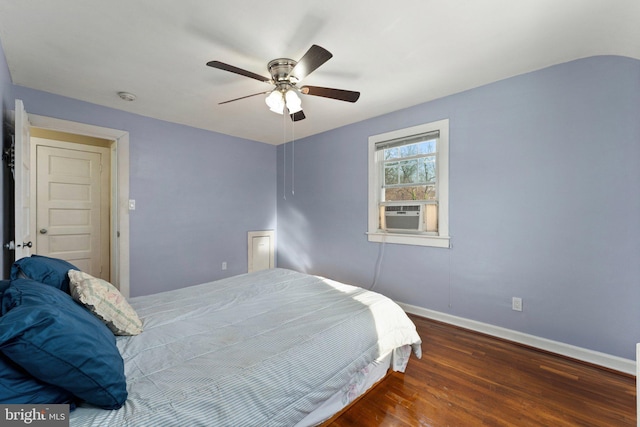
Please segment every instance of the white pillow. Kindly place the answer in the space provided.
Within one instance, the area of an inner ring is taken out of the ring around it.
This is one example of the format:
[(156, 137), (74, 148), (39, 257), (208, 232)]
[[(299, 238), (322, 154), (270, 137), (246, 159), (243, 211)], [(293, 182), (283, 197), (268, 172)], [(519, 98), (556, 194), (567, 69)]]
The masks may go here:
[(142, 331), (142, 322), (135, 311), (129, 304), (121, 293), (110, 283), (104, 280), (92, 276), (86, 273), (72, 269), (67, 272), (70, 280), (70, 292), (73, 299), (82, 304), (101, 320), (116, 335), (139, 335)]

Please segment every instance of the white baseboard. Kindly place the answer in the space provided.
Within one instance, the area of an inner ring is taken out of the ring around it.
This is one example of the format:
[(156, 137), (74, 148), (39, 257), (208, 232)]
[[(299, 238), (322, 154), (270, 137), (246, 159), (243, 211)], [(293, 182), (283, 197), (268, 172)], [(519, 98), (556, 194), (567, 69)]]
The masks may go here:
[(486, 334), (568, 357), (586, 362), (631, 375), (636, 375), (636, 362), (631, 360), (559, 342), (496, 326), (424, 308), (403, 303), (397, 302), (407, 313), (413, 314)]
[(640, 427), (640, 393), (637, 392), (640, 390), (640, 364), (637, 363), (640, 361), (640, 342), (636, 346), (636, 388), (637, 411), (637, 427)]

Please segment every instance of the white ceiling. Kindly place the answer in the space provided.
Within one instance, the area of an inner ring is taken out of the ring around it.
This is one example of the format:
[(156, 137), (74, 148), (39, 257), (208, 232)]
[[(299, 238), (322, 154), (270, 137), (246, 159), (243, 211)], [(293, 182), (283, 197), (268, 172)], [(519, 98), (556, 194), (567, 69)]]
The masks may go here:
[[(0, 38), (14, 84), (57, 94), (150, 117), (276, 145), (293, 136), (298, 139), (547, 66), (594, 55), (621, 55), (640, 59), (640, 0), (399, 0), (394, 2), (369, 0), (329, 0), (280, 3), (254, 0), (217, 1), (205, 0), (0, 0)], [(298, 60), (315, 43), (332, 52), (334, 57), (303, 80), (302, 84), (360, 91), (360, 100), (355, 104), (303, 95), (303, 106), (307, 119), (295, 123), (295, 129), (280, 116), (269, 111), (261, 95), (223, 105), (217, 103), (270, 89), (269, 84), (205, 66), (207, 61), (218, 60), (268, 77), (267, 62), (280, 56)], [(137, 94), (136, 102), (125, 102), (116, 95), (119, 90)]]

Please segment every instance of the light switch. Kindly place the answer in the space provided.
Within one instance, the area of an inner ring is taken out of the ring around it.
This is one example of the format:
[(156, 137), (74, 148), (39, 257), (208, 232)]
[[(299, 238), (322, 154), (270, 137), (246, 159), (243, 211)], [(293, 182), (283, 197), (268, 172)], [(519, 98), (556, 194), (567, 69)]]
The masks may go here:
[(133, 199), (129, 199), (129, 210), (135, 210), (136, 208), (136, 201)]

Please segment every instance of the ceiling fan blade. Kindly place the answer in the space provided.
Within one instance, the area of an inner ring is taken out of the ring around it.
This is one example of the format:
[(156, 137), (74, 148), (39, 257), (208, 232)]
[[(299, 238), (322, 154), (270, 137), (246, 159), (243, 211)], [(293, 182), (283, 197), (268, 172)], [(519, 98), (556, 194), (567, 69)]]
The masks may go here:
[(288, 78), (294, 76), (299, 81), (303, 79), (327, 61), (333, 56), (329, 51), (317, 45), (312, 45), (311, 47), (296, 64), (287, 77)]
[(291, 120), (295, 122), (298, 121), (305, 119), (306, 117), (303, 111), (301, 110), (295, 113), (291, 114), (290, 113)]
[(272, 91), (264, 91), (266, 92), (262, 92), (249, 95), (233, 99), (222, 102), (221, 101), (218, 105), (226, 104), (232, 102), (243, 99), (259, 95), (263, 95), (268, 93)]
[(271, 79), (243, 69), (227, 64), (223, 63), (219, 61), (209, 61), (206, 65), (211, 67), (238, 74), (247, 77), (252, 78), (263, 82), (270, 83)]
[(354, 103), (358, 100), (360, 96), (360, 92), (338, 89), (321, 87), (313, 86), (304, 86), (299, 89), (304, 94), (329, 98)]

